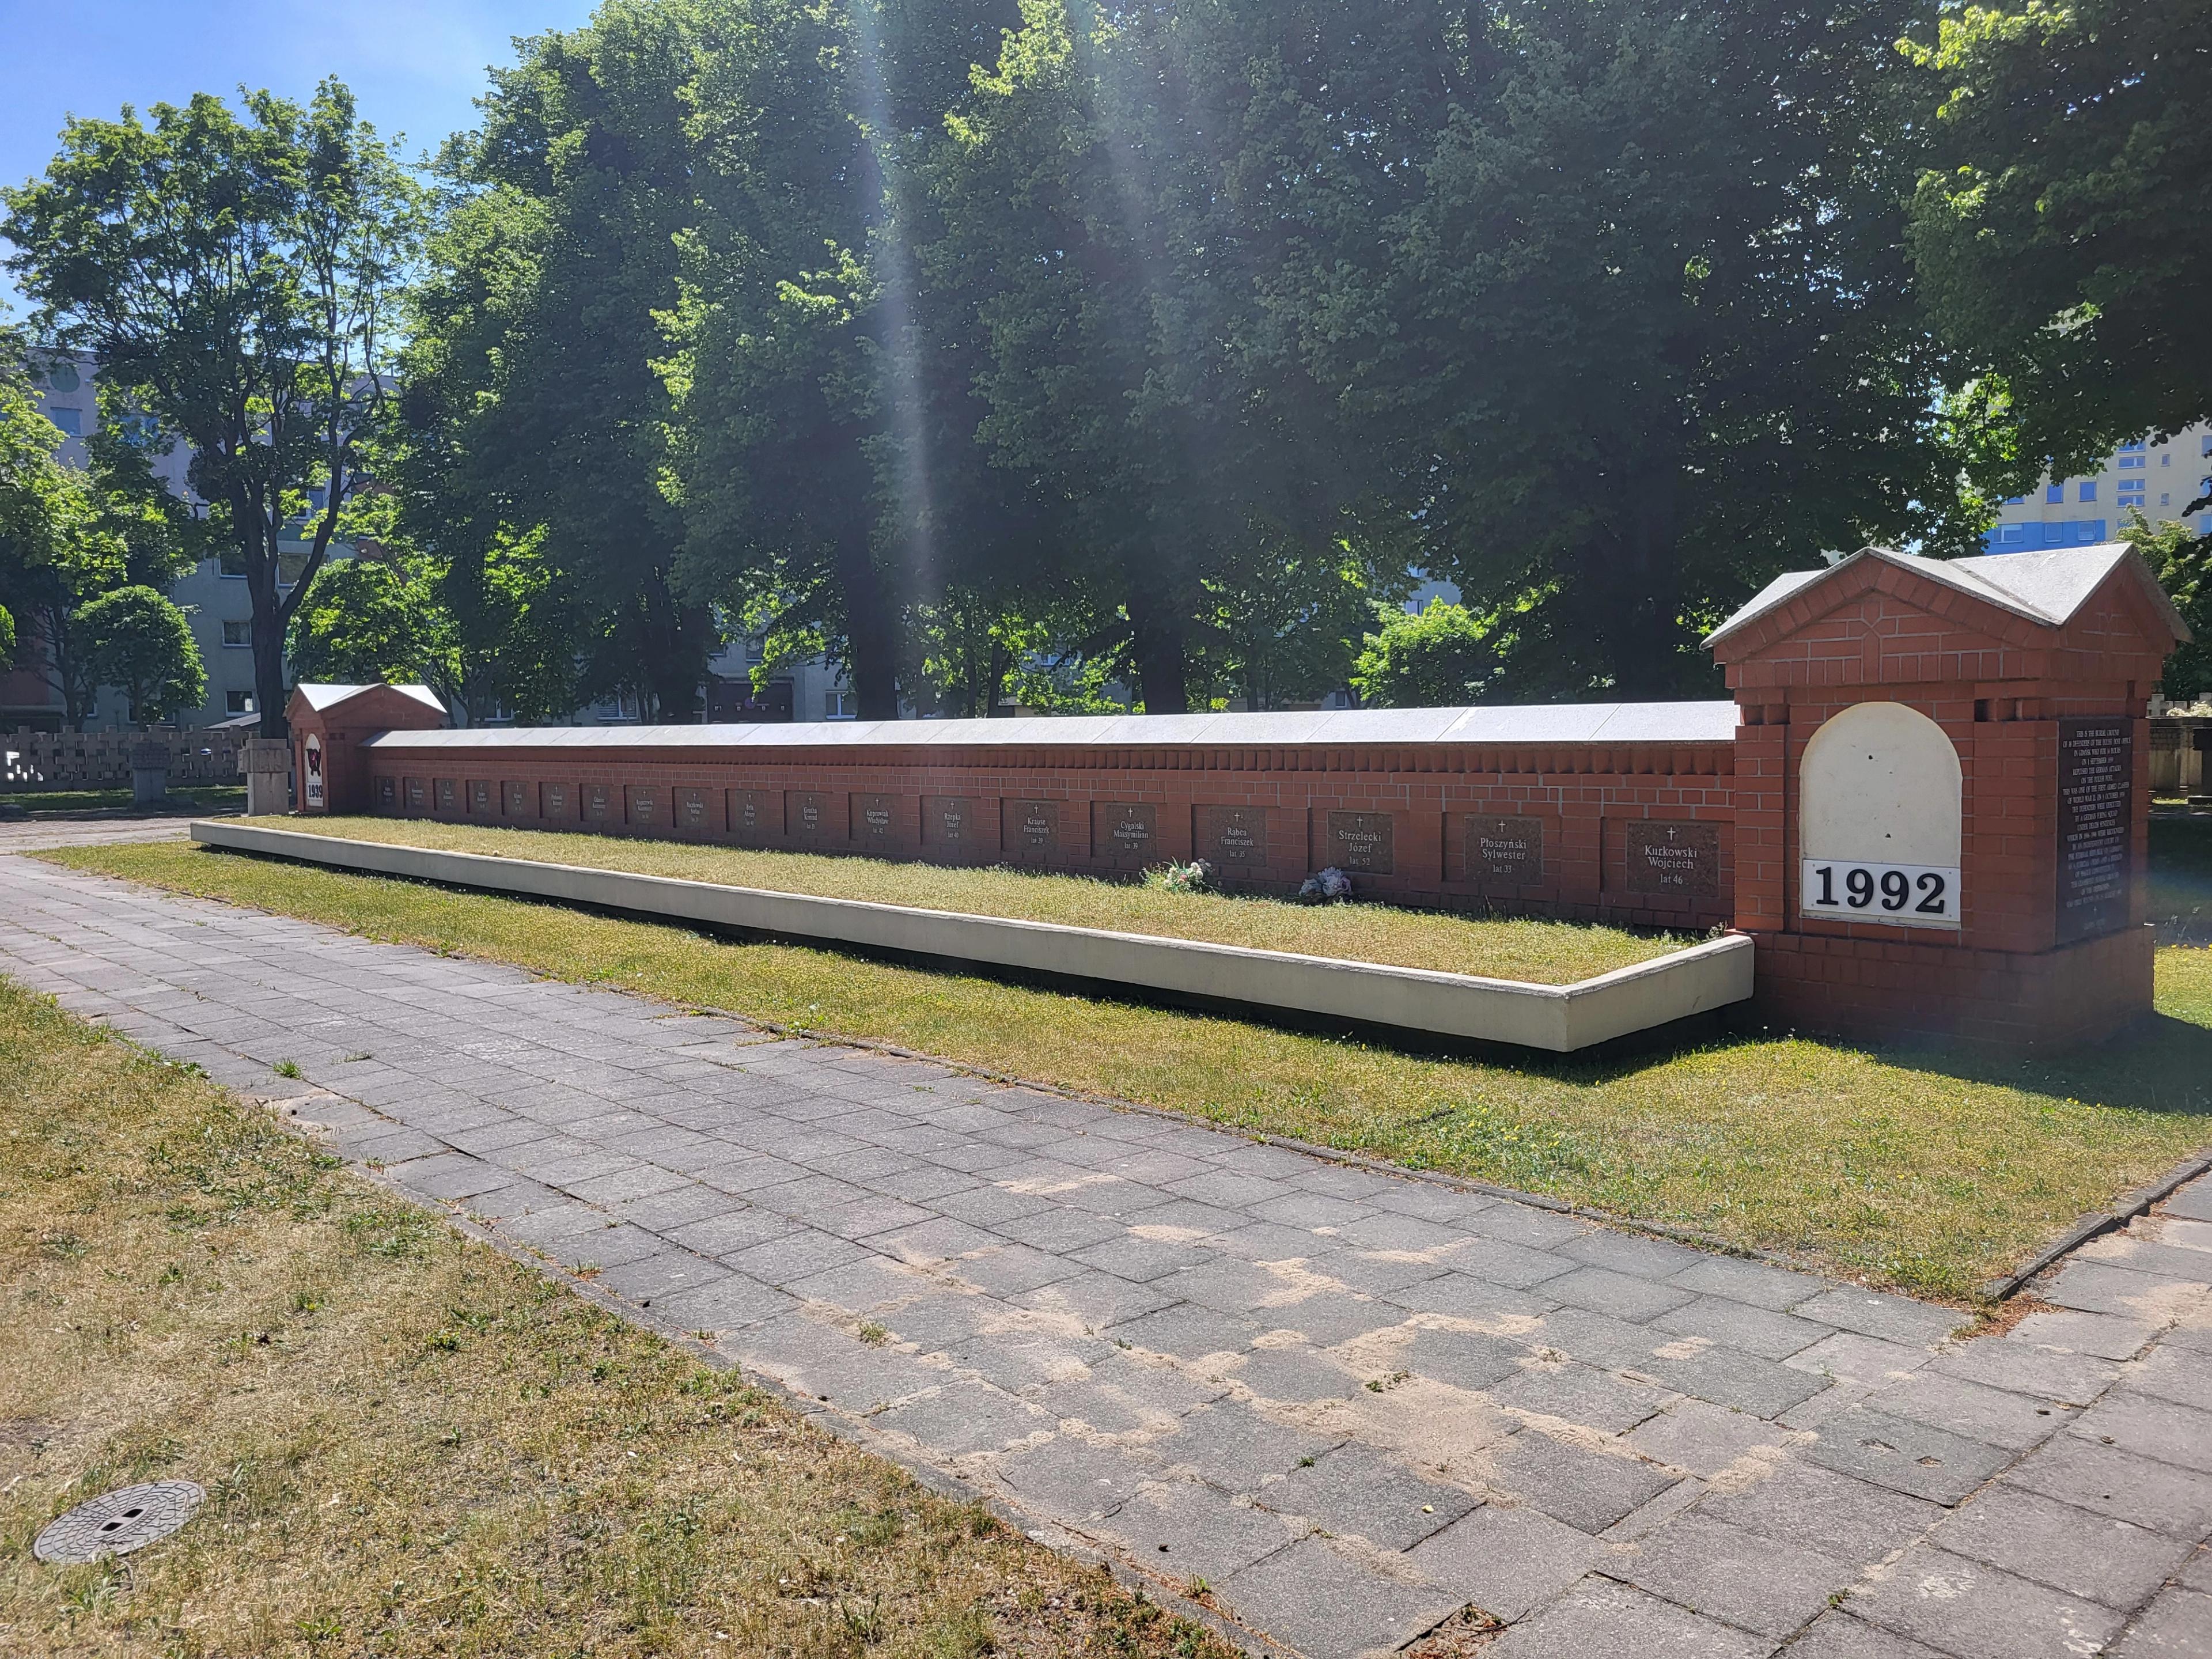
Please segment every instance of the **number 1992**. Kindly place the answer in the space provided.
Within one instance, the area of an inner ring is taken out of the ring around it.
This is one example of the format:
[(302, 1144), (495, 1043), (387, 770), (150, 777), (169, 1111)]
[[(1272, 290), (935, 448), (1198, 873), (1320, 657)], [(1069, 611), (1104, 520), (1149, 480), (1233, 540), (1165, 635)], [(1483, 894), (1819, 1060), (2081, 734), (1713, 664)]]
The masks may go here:
[(1856, 921), (1879, 921), (1891, 925), (1954, 928), (1960, 927), (1958, 868), (1806, 859), (1802, 866), (1802, 914)]

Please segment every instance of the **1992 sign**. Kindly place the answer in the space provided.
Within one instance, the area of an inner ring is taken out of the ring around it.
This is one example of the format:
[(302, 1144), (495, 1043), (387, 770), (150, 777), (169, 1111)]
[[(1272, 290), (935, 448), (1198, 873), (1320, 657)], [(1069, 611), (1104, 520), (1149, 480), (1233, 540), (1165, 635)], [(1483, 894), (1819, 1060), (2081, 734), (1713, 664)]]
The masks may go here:
[(1957, 929), (1960, 925), (1959, 868), (1807, 859), (1802, 861), (1802, 914), (1850, 921), (1877, 921), (1890, 925)]

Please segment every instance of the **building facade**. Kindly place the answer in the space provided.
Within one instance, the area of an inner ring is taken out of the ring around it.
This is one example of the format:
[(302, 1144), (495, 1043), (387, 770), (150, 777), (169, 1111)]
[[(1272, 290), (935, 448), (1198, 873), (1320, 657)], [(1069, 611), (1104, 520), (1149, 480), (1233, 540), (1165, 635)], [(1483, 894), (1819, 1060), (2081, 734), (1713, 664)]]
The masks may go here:
[(2189, 427), (2160, 444), (2142, 441), (2120, 447), (2096, 472), (2060, 480), (2045, 477), (2030, 495), (2002, 502), (1996, 524), (1984, 537), (1988, 553), (2027, 552), (2097, 544), (2112, 538), (2138, 509), (2154, 526), (2183, 520), (2201, 531), (2211, 526), (2212, 513), (2186, 515), (2185, 509), (2212, 491), (2212, 422)]

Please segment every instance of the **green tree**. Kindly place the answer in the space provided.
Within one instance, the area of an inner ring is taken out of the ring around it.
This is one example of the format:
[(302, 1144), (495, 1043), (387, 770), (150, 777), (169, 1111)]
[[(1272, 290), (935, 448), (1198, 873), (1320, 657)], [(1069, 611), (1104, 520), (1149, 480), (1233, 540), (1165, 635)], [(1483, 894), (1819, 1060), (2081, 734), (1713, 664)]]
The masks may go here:
[[(70, 118), (45, 179), (0, 193), (9, 210), (0, 229), (17, 247), (6, 263), (56, 338), (96, 352), (103, 380), (191, 450), (189, 478), (240, 558), (252, 605), (256, 691), (264, 735), (284, 732), (282, 643), (287, 621), (313, 588), (345, 501), (364, 481), (361, 442), (380, 415), (392, 364), (391, 308), (409, 273), (419, 228), (419, 193), (386, 143), (357, 117), (350, 92), (328, 79), (305, 107), (264, 92), (244, 94), (240, 111), (210, 94), (107, 120)], [(288, 592), (278, 546), (302, 515), (309, 549)]]
[(87, 601), (77, 613), (76, 623), (88, 641), (89, 661), (99, 683), (119, 687), (126, 695), (131, 721), (144, 727), (199, 706), (207, 693), (203, 662), (184, 611), (153, 587), (133, 584), (109, 590)]
[(2178, 520), (2154, 526), (2140, 509), (2131, 507), (2117, 538), (2130, 544), (2147, 561), (2158, 581), (2197, 637), (2191, 642), (2178, 646), (2166, 662), (2159, 690), (2169, 699), (2192, 702), (2212, 688), (2212, 538)]
[(337, 561), (326, 570), (310, 602), (295, 611), (289, 626), (287, 653), (296, 678), (342, 683), (418, 682), (428, 685), (451, 706), (463, 699), (462, 678), (453, 625), (439, 592), (438, 573), (426, 559), (387, 553)]
[(1501, 645), (1497, 617), (1479, 617), (1461, 605), (1434, 598), (1417, 614), (1393, 611), (1382, 617), (1380, 632), (1366, 635), (1350, 681), (1364, 703), (1387, 708), (1453, 707), (1482, 701), (1499, 678)]
[(1920, 104), (1934, 146), (1911, 199), (1909, 246), (1927, 313), (1982, 383), (1979, 398), (2018, 435), (1986, 480), (1999, 494), (2021, 494), (2048, 468), (2057, 477), (2091, 469), (2120, 441), (2174, 432), (2212, 415), (2212, 312), (2204, 302), (2212, 261), (2212, 13), (2198, 0), (2029, 0), (2026, 5), (1945, 9), (1933, 34), (1904, 47), (1923, 79)]

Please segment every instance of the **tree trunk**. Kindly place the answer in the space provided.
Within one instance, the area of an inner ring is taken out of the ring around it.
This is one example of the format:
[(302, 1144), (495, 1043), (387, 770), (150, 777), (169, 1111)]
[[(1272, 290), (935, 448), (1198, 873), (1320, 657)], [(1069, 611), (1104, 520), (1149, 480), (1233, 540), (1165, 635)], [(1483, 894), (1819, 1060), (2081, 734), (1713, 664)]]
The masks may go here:
[(247, 577), (252, 611), (251, 625), (256, 710), (259, 717), (258, 735), (267, 738), (282, 738), (289, 735), (285, 705), (283, 621), (277, 589), (279, 561), (272, 546), (265, 557), (257, 559), (249, 555)]
[(1171, 603), (1163, 603), (1156, 595), (1133, 595), (1127, 604), (1133, 629), (1133, 644), (1139, 690), (1146, 714), (1177, 714), (1188, 713), (1186, 626), (1183, 618)]
[(846, 666), (856, 695), (858, 717), (865, 720), (896, 720), (900, 715), (896, 681), (895, 625), (885, 586), (864, 541), (855, 538), (840, 543), (836, 558), (837, 576), (846, 605), (848, 649)]

